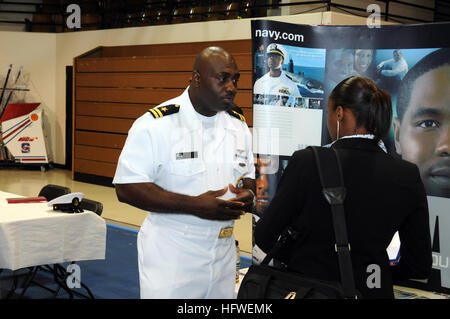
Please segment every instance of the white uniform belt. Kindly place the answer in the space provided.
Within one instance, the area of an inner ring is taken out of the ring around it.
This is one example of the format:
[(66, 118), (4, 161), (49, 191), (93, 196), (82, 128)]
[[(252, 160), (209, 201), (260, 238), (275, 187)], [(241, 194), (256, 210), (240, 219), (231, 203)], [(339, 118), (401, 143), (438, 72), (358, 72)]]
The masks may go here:
[(154, 213), (150, 213), (147, 217), (151, 224), (160, 228), (167, 228), (168, 231), (174, 231), (186, 235), (207, 238), (230, 238), (232, 234), (234, 223), (233, 221), (223, 222), (211, 221), (209, 224), (203, 223), (200, 225), (188, 224), (174, 220), (174, 218), (167, 218), (162, 214)]

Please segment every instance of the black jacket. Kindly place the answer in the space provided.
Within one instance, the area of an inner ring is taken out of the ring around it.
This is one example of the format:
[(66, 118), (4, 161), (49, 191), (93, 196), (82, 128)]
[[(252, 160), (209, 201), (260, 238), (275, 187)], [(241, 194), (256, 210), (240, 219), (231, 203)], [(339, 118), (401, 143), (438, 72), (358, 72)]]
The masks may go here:
[[(348, 138), (339, 140), (332, 145), (338, 150), (342, 165), (347, 195), (344, 203), (353, 267), (357, 289), (367, 298), (393, 298), (393, 282), (411, 278), (427, 278), (431, 270), (432, 262), (427, 199), (417, 166), (384, 153), (373, 140), (361, 138)], [(283, 261), (291, 268), (314, 277), (327, 280), (340, 280), (337, 256), (333, 246), (335, 242), (330, 209), (322, 194), (319, 176), (312, 149), (306, 149), (294, 153), (279, 183), (276, 194), (263, 216), (257, 223), (255, 231), (255, 242), (263, 251), (268, 252), (287, 225), (295, 222), (295, 227), (300, 233), (293, 247), (279, 256), (279, 260)], [(399, 231), (401, 243), (401, 259), (397, 266), (390, 266), (386, 249), (396, 231)], [(367, 285), (368, 276), (372, 274), (367, 267), (373, 263), (381, 267), (381, 287), (369, 289)]]

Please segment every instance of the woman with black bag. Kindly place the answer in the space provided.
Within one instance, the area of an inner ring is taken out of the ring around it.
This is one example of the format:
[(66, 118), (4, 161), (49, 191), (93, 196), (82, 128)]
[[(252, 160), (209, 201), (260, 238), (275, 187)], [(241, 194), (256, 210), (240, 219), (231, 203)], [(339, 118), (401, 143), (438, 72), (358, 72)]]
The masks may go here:
[[(392, 116), (391, 100), (388, 93), (379, 89), (373, 81), (364, 77), (350, 77), (339, 83), (332, 92), (329, 99), (327, 121), (328, 130), (333, 140), (331, 147), (336, 150), (341, 164), (346, 194), (343, 202), (351, 262), (355, 288), (363, 298), (393, 298), (393, 283), (401, 280), (427, 278), (431, 270), (431, 250), (427, 199), (418, 169), (415, 165), (387, 154), (381, 139), (386, 136), (390, 128)], [(289, 271), (299, 273), (311, 278), (339, 283), (341, 276), (335, 234), (330, 205), (323, 196), (321, 181), (312, 148), (294, 152), (278, 185), (277, 191), (269, 206), (255, 228), (255, 241), (257, 246), (267, 253), (271, 250), (281, 235), (289, 226), (296, 233), (295, 239), (274, 257), (283, 263)], [(397, 230), (401, 239), (400, 260), (396, 266), (390, 266), (386, 250)], [(250, 284), (241, 291), (239, 298), (252, 297)]]

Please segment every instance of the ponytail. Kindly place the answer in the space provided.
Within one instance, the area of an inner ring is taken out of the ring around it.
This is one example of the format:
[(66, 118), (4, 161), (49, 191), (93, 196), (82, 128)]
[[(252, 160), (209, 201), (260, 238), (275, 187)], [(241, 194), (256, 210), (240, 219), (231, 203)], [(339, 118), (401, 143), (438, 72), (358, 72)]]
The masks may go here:
[(390, 129), (392, 117), (392, 106), (391, 99), (389, 93), (383, 90), (376, 90), (373, 94), (370, 101), (369, 110), (366, 126), (367, 131), (375, 135), (376, 139), (381, 139), (387, 135)]
[(392, 115), (392, 109), (391, 98), (388, 92), (379, 89), (374, 82), (374, 81), (366, 77), (352, 76), (340, 82), (331, 92), (330, 97), (333, 101), (333, 109), (340, 105), (342, 107), (351, 109), (356, 119), (356, 123), (358, 127), (363, 127), (378, 140), (382, 139), (389, 131), (391, 125)]

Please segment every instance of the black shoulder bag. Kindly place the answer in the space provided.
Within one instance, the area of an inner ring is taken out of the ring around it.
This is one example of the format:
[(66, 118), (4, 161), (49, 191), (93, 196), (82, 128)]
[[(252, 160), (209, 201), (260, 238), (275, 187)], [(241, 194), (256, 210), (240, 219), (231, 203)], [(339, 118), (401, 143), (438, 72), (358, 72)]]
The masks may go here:
[(277, 242), (264, 259), (260, 265), (252, 265), (243, 279), (238, 292), (237, 299), (355, 299), (361, 297), (355, 286), (350, 251), (350, 245), (348, 241), (346, 224), (343, 204), (346, 194), (340, 161), (336, 150), (332, 148), (312, 147), (318, 168), (324, 196), (331, 206), (333, 225), (336, 239), (335, 248), (338, 257), (341, 281), (324, 281), (284, 269), (280, 269), (269, 266), (269, 262), (281, 249), (296, 239), (297, 233), (292, 226), (287, 227)]

